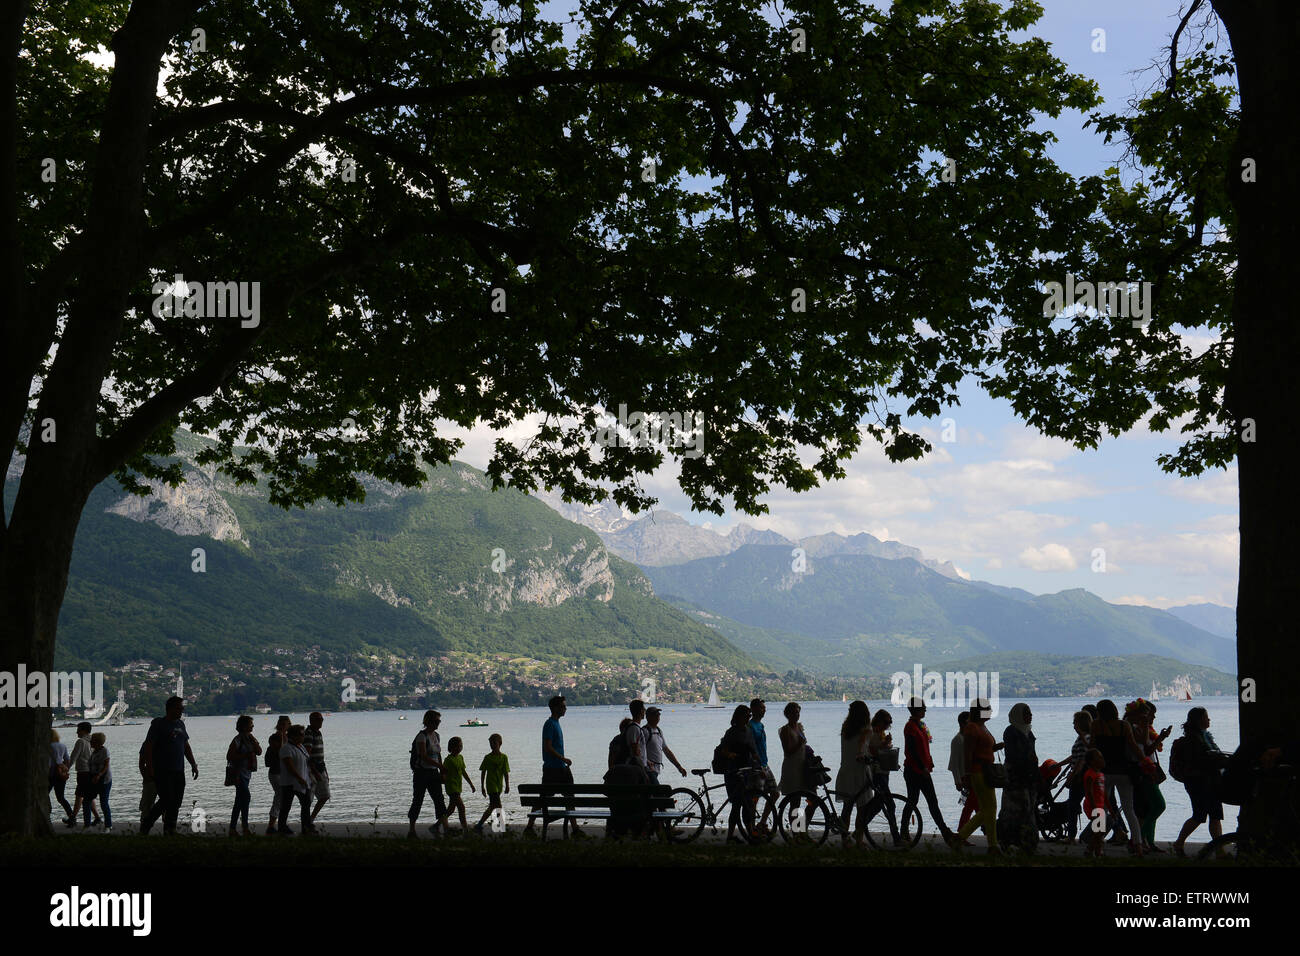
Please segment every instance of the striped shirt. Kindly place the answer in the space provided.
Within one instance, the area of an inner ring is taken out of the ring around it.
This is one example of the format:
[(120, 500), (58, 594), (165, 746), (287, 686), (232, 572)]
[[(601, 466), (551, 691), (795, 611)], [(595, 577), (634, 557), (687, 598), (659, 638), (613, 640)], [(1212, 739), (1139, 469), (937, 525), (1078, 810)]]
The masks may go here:
[(308, 751), (311, 770), (318, 772), (325, 771), (323, 734), (318, 730), (314, 730), (309, 727), (304, 730), (303, 746)]

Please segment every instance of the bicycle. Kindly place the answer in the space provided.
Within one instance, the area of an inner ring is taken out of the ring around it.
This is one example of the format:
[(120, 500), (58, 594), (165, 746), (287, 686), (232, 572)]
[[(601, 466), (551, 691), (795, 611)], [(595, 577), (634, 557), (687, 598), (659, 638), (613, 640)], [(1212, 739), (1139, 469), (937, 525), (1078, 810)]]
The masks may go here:
[[(695, 769), (690, 772), (700, 777), (700, 787), (697, 791), (683, 786), (672, 790), (670, 796), (674, 803), (673, 809), (683, 815), (667, 823), (668, 842), (685, 843), (695, 840), (707, 824), (715, 834), (719, 828), (719, 820), (725, 827), (730, 805), (730, 796), (715, 809), (710, 795), (712, 791), (725, 788), (725, 781), (709, 786), (705, 779), (712, 771), (708, 769)], [(772, 840), (779, 829), (776, 802), (772, 791), (764, 790), (749, 797), (755, 804), (754, 826), (750, 828), (742, 812), (739, 828), (744, 839), (752, 843), (766, 843)], [(763, 775), (762, 770), (746, 769), (741, 773)]]
[[(1300, 831), (1300, 815), (1297, 811), (1295, 798), (1296, 784), (1296, 768), (1290, 765), (1280, 764), (1270, 770), (1256, 766), (1251, 769), (1252, 783), (1249, 795), (1242, 800), (1242, 812), (1246, 813), (1255, 802), (1262, 781), (1266, 779), (1281, 779), (1284, 783), (1284, 788), (1271, 832), (1283, 831), (1293, 836)], [(1196, 854), (1196, 859), (1203, 862), (1212, 856), (1234, 859), (1247, 857), (1261, 850), (1266, 853), (1270, 842), (1267, 835), (1261, 840), (1258, 836), (1251, 840), (1239, 830), (1216, 837)], [(1242, 821), (1239, 813), (1238, 824)]]
[[(833, 832), (845, 840), (849, 835), (835, 806), (835, 799), (845, 795), (831, 789), (829, 775), (818, 761), (818, 766), (808, 769), (821, 775), (820, 789), (823, 795), (818, 795), (816, 786), (786, 795), (778, 806), (778, 819), (783, 839), (789, 842), (821, 846)], [(888, 792), (881, 807), (866, 825), (864, 836), (873, 849), (911, 849), (920, 842), (923, 824), (919, 809), (902, 794)], [(897, 820), (899, 837), (896, 842), (889, 826), (889, 812), (899, 806), (903, 809)], [(867, 783), (850, 798), (849, 805), (857, 805), (862, 794), (872, 786), (869, 778)]]

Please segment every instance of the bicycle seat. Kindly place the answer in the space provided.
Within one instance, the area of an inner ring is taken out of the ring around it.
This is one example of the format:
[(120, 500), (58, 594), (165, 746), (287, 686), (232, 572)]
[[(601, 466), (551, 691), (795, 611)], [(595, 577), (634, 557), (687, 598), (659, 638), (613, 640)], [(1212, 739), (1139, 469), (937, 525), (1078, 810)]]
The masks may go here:
[(713, 771), (706, 769), (695, 769), (690, 772), (694, 775), (698, 775), (704, 777)]

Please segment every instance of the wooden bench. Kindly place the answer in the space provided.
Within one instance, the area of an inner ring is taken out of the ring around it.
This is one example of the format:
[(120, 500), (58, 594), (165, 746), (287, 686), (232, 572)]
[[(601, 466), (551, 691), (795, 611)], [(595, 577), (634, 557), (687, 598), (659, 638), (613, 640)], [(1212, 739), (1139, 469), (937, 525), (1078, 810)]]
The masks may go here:
[(571, 822), (580, 819), (611, 819), (616, 803), (622, 811), (647, 817), (656, 823), (672, 822), (686, 815), (675, 809), (670, 787), (666, 785), (613, 785), (597, 784), (523, 784), (518, 786), (521, 804), (529, 810), (528, 818), (530, 825), (537, 817), (542, 819), (542, 835), (545, 840), (550, 822), (561, 820), (566, 835)]

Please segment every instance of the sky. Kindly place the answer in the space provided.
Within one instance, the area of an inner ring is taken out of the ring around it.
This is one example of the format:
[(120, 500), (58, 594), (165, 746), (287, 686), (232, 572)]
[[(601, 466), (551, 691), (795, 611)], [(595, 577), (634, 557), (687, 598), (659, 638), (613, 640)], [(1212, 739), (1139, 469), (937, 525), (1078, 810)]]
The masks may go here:
[[(1206, 602), (1235, 606), (1238, 556), (1238, 519), (1236, 469), (1212, 471), (1195, 480), (1164, 474), (1155, 463), (1156, 456), (1177, 447), (1176, 437), (1138, 430), (1086, 452), (1025, 427), (1005, 401), (992, 399), (970, 382), (961, 389), (961, 405), (942, 416), (953, 419), (956, 441), (942, 442), (943, 419), (907, 423), (932, 441), (936, 449), (922, 461), (890, 464), (869, 438), (845, 465), (846, 478), (799, 495), (776, 488), (762, 499), (771, 511), (762, 516), (694, 514), (676, 484), (676, 469), (669, 464), (643, 483), (664, 509), (724, 533), (739, 521), (796, 539), (828, 531), (851, 534), (863, 531), (920, 548), (927, 557), (953, 562), (966, 576), (1041, 593), (1084, 587), (1109, 601), (1161, 607)], [(1167, 45), (1180, 13), (1177, 0), (1040, 0), (1046, 14), (1031, 31), (1046, 39), (1071, 70), (1097, 80), (1107, 109), (1121, 111), (1131, 95), (1145, 91), (1155, 78), (1147, 69)], [(1082, 128), (1083, 117), (1074, 112), (1047, 124), (1059, 138), (1052, 157), (1072, 174), (1096, 173), (1118, 162), (1121, 148)], [(482, 428), (459, 433), (467, 445), (456, 457), (484, 468), (496, 434)], [(575, 3), (548, 4), (547, 13), (558, 17)], [(1105, 30), (1105, 52), (1094, 51), (1097, 29)], [(517, 440), (528, 438), (528, 425), (505, 434)]]

